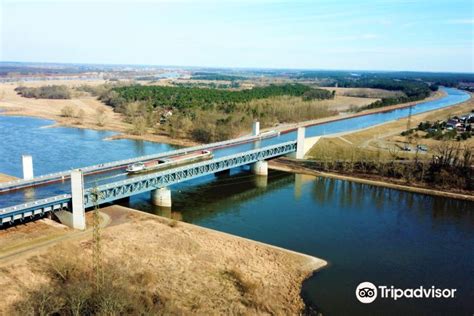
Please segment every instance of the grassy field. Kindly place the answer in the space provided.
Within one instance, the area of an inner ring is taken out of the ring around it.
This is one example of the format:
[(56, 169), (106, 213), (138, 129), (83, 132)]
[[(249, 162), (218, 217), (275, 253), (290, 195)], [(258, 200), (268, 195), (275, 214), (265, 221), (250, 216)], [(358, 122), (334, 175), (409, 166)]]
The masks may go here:
[[(336, 157), (340, 159), (345, 159), (351, 157), (360, 157), (364, 158), (371, 157), (380, 157), (386, 159), (391, 158), (395, 155), (402, 157), (413, 157), (414, 152), (402, 152), (401, 149), (407, 139), (399, 134), (407, 128), (408, 119), (404, 118), (399, 120), (359, 131), (340, 135), (323, 137), (308, 153), (306, 156), (312, 159), (332, 159)], [(451, 116), (467, 113), (474, 109), (474, 101), (471, 97), (471, 99), (459, 105), (439, 110), (413, 116), (410, 124), (413, 128), (421, 122), (428, 121), (444, 120)], [(420, 138), (412, 140), (412, 147), (418, 144), (425, 145), (429, 148), (434, 148), (442, 142), (431, 139)], [(474, 140), (472, 138), (461, 142), (461, 144), (474, 147)], [(421, 154), (420, 157), (431, 158), (429, 154), (425, 155)]]
[[(104, 279), (111, 281), (103, 290), (111, 295), (110, 300), (121, 298), (122, 305), (141, 303), (158, 307), (158, 311), (163, 314), (199, 314), (203, 315), (230, 314), (275, 314), (280, 315), (299, 314), (304, 306), (300, 294), (302, 281), (315, 270), (324, 266), (326, 261), (227, 234), (128, 209), (120, 206), (112, 206), (101, 210), (111, 218), (110, 224), (102, 230), (102, 247), (104, 267)], [(93, 286), (92, 270), (92, 244), (89, 232), (72, 240), (62, 241), (7, 262), (0, 261), (0, 285), (2, 289), (2, 303), (0, 313), (7, 315), (17, 314), (20, 305), (24, 314), (32, 314), (33, 307), (41, 305), (49, 308), (65, 304), (64, 299), (86, 300)], [(22, 226), (4, 232), (2, 238), (7, 238), (11, 242), (19, 242), (26, 230)], [(119, 304), (112, 314), (126, 314), (124, 306)], [(57, 233), (46, 228), (44, 235)], [(66, 304), (70, 308), (84, 306)], [(36, 223), (31, 223), (30, 228), (35, 227)]]

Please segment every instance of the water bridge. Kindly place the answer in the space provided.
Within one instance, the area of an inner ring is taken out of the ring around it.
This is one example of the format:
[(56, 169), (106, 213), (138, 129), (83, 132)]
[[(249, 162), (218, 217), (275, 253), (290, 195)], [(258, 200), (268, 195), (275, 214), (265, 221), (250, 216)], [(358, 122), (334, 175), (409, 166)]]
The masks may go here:
[[(153, 204), (166, 207), (171, 206), (171, 192), (168, 186), (207, 175), (224, 173), (235, 167), (250, 166), (253, 172), (263, 178), (267, 175), (267, 160), (286, 155), (293, 155), (298, 159), (302, 157), (322, 135), (338, 133), (365, 128), (417, 114), (454, 105), (469, 99), (470, 95), (460, 90), (449, 88), (441, 88), (447, 94), (439, 99), (419, 103), (413, 106), (393, 110), (385, 109), (369, 114), (362, 113), (349, 117), (341, 117), (325, 123), (316, 123), (306, 128), (292, 129), (284, 131), (277, 135), (271, 135), (260, 133), (258, 121), (254, 123), (252, 135), (227, 141), (119, 161), (111, 162), (83, 168), (34, 177), (32, 156), (23, 156), (23, 179), (0, 184), (0, 225), (30, 219), (40, 218), (53, 212), (65, 223), (75, 228), (83, 229), (85, 225), (85, 209), (93, 206), (96, 194), (100, 197), (98, 203), (108, 203), (149, 191)], [(140, 175), (131, 175), (124, 171), (127, 166), (136, 162), (145, 162), (192, 153), (201, 150), (209, 150), (214, 154), (212, 159)]]
[[(280, 137), (279, 133), (268, 134), (259, 132), (259, 123), (255, 121), (252, 135), (227, 141), (177, 150), (159, 154), (118, 161), (35, 177), (33, 175), (33, 164), (31, 156), (23, 156), (23, 179), (0, 184), (0, 194), (10, 196), (14, 201), (19, 192), (24, 197), (30, 195), (30, 201), (5, 207), (0, 210), (0, 224), (11, 223), (28, 219), (41, 218), (48, 214), (53, 213), (64, 223), (74, 228), (85, 229), (85, 209), (93, 207), (97, 204), (109, 203), (143, 193), (149, 192), (153, 204), (165, 207), (171, 207), (171, 192), (168, 186), (211, 174), (219, 174), (228, 172), (233, 168), (248, 166), (254, 174), (263, 177), (268, 175), (268, 167), (267, 160), (286, 155), (292, 155), (297, 158), (302, 158), (305, 152), (305, 143), (308, 150), (313, 143), (305, 142), (305, 128), (299, 128), (296, 133), (292, 133), (292, 137)], [(212, 159), (196, 162), (138, 175), (129, 175), (123, 176), (123, 170), (129, 165), (136, 162), (143, 162), (177, 156), (201, 150), (209, 150), (217, 153), (224, 148), (226, 154), (215, 154)], [(34, 198), (36, 190), (40, 191), (50, 187), (50, 192), (55, 192), (58, 187), (68, 187), (64, 194), (48, 196), (38, 199)]]

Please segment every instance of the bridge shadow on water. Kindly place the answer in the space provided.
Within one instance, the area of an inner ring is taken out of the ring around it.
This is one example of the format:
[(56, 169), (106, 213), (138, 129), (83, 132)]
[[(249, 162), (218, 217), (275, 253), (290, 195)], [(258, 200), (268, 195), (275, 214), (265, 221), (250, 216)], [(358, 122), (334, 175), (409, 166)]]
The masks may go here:
[(150, 213), (175, 219), (193, 223), (219, 214), (223, 212), (235, 212), (235, 206), (256, 198), (268, 192), (291, 184), (294, 180), (294, 175), (277, 171), (270, 171), (268, 177), (258, 176), (251, 173), (246, 167), (231, 170), (230, 174), (217, 175), (207, 176), (181, 184), (175, 185), (170, 187), (172, 194), (172, 207), (169, 208), (152, 205), (148, 194), (142, 194), (120, 203), (119, 204)]

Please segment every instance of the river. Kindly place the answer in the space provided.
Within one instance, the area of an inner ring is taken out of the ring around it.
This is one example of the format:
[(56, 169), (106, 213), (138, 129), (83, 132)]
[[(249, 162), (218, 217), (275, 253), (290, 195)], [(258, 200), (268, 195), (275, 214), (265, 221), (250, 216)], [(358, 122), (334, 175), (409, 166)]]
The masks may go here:
[[(135, 196), (126, 205), (149, 212), (172, 217), (192, 223), (261, 241), (326, 259), (331, 264), (304, 283), (302, 294), (306, 302), (326, 315), (355, 314), (471, 314), (474, 309), (474, 284), (472, 275), (474, 271), (474, 203), (424, 195), (337, 180), (271, 171), (267, 180), (252, 175), (244, 168), (232, 170), (231, 175), (215, 177), (210, 176), (173, 186), (173, 206), (171, 211), (150, 205), (147, 194)], [(43, 128), (53, 122), (30, 118), (0, 116), (0, 172), (21, 176), (21, 153), (33, 154), (36, 174), (43, 174), (72, 168), (170, 150), (172, 146), (132, 140), (103, 141), (115, 133), (68, 128)], [(451, 300), (428, 299), (420, 300), (378, 300), (365, 306), (357, 301), (354, 294), (356, 286), (363, 281), (370, 281), (376, 284), (406, 288), (432, 285), (457, 289), (456, 298)], [(403, 109), (376, 115), (317, 126), (307, 129), (310, 136), (364, 127), (405, 116), (408, 109)], [(412, 109), (416, 113), (460, 102), (466, 98), (465, 94), (449, 88), (447, 97), (422, 104)]]

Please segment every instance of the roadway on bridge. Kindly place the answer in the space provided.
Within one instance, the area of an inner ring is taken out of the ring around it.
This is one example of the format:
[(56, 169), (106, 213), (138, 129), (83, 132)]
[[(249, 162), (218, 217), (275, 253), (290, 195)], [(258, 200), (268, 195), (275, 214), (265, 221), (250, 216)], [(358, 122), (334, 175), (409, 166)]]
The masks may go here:
[[(310, 137), (356, 130), (391, 121), (408, 116), (409, 108), (403, 108), (386, 112), (363, 115), (359, 116), (312, 126), (306, 128), (306, 137)], [(70, 184), (68, 180), (52, 183), (0, 193), (0, 208), (3, 208), (57, 195), (70, 193)], [(213, 147), (212, 143), (209, 146), (213, 153), (215, 158), (219, 158), (239, 153), (257, 148), (295, 140), (296, 136), (296, 131), (289, 131), (278, 136), (245, 143), (230, 144), (225, 147)], [(441, 99), (420, 103), (412, 107), (412, 114), (416, 114), (457, 104), (465, 101), (469, 99), (470, 95), (465, 92), (455, 89), (445, 88), (446, 96)], [(88, 188), (104, 184), (123, 180), (133, 176), (126, 173), (125, 166), (118, 169), (110, 170), (94, 174), (89, 174), (85, 176), (85, 187)]]

